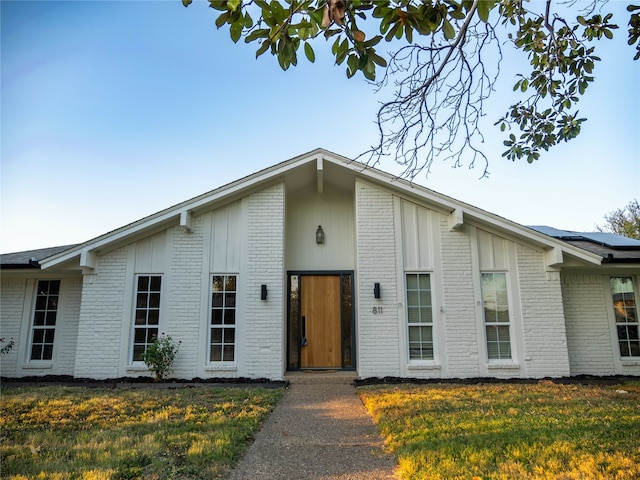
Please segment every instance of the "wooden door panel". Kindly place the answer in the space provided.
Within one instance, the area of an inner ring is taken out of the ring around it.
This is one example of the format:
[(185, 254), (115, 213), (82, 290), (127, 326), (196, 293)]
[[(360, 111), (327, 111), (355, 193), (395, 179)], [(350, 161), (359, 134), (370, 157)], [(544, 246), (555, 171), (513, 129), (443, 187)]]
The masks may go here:
[(340, 276), (301, 276), (301, 315), (304, 319), (307, 344), (301, 348), (301, 368), (341, 368), (341, 331), (340, 308)]

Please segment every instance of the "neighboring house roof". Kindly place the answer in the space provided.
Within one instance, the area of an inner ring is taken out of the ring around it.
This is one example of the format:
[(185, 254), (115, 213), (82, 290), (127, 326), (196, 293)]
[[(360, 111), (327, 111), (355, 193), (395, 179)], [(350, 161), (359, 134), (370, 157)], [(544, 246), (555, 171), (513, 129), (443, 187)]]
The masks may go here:
[(58, 254), (77, 246), (75, 245), (69, 245), (65, 246), (61, 246), (13, 253), (0, 254), (0, 269), (18, 269), (31, 268), (38, 269), (41, 267), (39, 262), (47, 258)]
[(317, 149), (275, 165), (159, 212), (79, 245), (46, 259), (42, 264), (43, 269), (66, 265), (73, 268), (92, 269), (95, 265), (96, 255), (166, 228), (179, 225), (186, 230), (190, 230), (192, 217), (207, 210), (223, 205), (280, 182), (284, 182), (291, 189), (306, 188), (310, 185), (317, 185), (318, 191), (322, 191), (324, 182), (330, 179), (333, 183), (345, 186), (352, 184), (356, 178), (388, 189), (400, 196), (425, 205), (448, 216), (450, 229), (460, 228), (467, 220), (486, 228), (501, 231), (506, 235), (518, 238), (545, 251), (547, 266), (554, 268), (562, 265), (564, 253), (586, 264), (601, 265), (601, 257), (593, 253), (528, 228), (499, 216), (361, 163), (323, 149)]
[(603, 263), (640, 263), (640, 240), (630, 238), (612, 233), (602, 232), (578, 232), (562, 230), (546, 226), (531, 226), (531, 228), (547, 235), (601, 256)]

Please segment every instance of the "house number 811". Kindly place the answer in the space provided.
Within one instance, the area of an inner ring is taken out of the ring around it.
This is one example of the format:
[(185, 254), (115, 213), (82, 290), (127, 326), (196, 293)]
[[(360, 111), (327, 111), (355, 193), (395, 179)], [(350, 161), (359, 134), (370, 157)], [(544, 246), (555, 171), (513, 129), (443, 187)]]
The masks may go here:
[(373, 311), (374, 316), (376, 314), (381, 314), (383, 313), (383, 309), (382, 307), (378, 307), (374, 306), (372, 311)]

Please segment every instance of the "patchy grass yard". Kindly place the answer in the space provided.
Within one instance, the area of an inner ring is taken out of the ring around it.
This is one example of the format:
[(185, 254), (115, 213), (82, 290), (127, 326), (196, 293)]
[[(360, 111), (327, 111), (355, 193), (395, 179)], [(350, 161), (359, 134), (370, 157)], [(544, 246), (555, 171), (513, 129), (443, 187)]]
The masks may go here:
[(535, 384), (435, 385), (408, 385), (363, 387), (357, 390), (399, 462), (401, 479), (640, 479), (640, 382), (610, 386), (559, 385), (549, 382)]
[(0, 443), (0, 477), (14, 479), (49, 479), (122, 480), (143, 478), (148, 479), (207, 479), (220, 477), (237, 461), (282, 394), (282, 389), (204, 387), (185, 389), (90, 389), (78, 387), (34, 387), (30, 388), (3, 388), (0, 409), (1, 438)]

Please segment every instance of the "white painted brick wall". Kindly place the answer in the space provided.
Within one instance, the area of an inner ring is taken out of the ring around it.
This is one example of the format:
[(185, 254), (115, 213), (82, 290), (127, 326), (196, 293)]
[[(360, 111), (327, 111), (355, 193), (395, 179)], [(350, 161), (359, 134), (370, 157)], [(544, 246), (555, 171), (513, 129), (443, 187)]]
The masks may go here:
[(6, 343), (13, 339), (15, 343), (13, 348), (7, 354), (0, 356), (0, 375), (8, 377), (18, 376), (17, 368), (24, 303), (25, 300), (26, 278), (10, 278), (11, 275), (3, 272), (0, 287), (0, 337), (4, 337)]
[[(241, 319), (243, 336), (239, 341), (241, 345), (241, 356), (238, 360), (238, 376), (256, 378), (283, 379), (286, 351), (284, 345), (285, 319), (284, 304), (286, 304), (284, 293), (284, 241), (285, 197), (284, 184), (278, 184), (251, 195), (248, 199), (248, 209), (247, 216), (248, 228), (246, 248), (246, 272), (243, 272), (246, 291), (242, 293), (242, 298), (245, 303), (245, 318)], [(261, 284), (267, 284), (268, 294), (266, 301), (260, 301)]]
[(529, 378), (556, 377), (568, 376), (570, 372), (564, 316), (562, 302), (562, 296), (559, 273), (551, 272), (546, 272), (543, 254), (518, 243), (516, 250), (517, 271), (519, 282), (522, 319), (522, 328), (524, 339), (524, 370), (523, 375)]
[(82, 276), (79, 274), (77, 278), (65, 278), (61, 279), (61, 286), (59, 303), (60, 309), (57, 317), (54, 350), (55, 348), (55, 365), (52, 373), (58, 375), (74, 375), (76, 358), (77, 338), (82, 291)]
[(203, 264), (203, 238), (204, 222), (202, 216), (197, 216), (192, 219), (191, 232), (185, 232), (178, 226), (169, 231), (167, 237), (170, 256), (170, 269), (165, 276), (165, 287), (163, 292), (166, 296), (165, 302), (166, 310), (163, 314), (163, 321), (162, 330), (176, 341), (182, 341), (174, 363), (174, 371), (171, 377), (189, 379), (194, 378), (205, 360), (205, 352), (200, 351), (206, 343), (206, 339), (200, 339), (200, 333), (201, 309), (207, 309), (207, 304), (201, 305), (201, 295), (202, 289), (209, 289), (208, 281), (203, 284), (203, 270), (209, 266)]
[(447, 357), (441, 361), (446, 364), (447, 370), (446, 376), (452, 378), (459, 378), (476, 377), (480, 375), (478, 341), (485, 341), (477, 338), (476, 312), (475, 308), (473, 280), (473, 269), (479, 267), (472, 264), (471, 241), (466, 225), (457, 230), (451, 231), (446, 217), (441, 216), (440, 221), (442, 276), (442, 284), (433, 287), (443, 289), (444, 315), (434, 313), (441, 323), (441, 328), (443, 321), (446, 338), (446, 345), (440, 349), (441, 356)]
[[(7, 354), (0, 357), (0, 375), (11, 377), (47, 375), (74, 375), (75, 353), (81, 293), (81, 276), (71, 277), (67, 274), (58, 278), (49, 272), (42, 274), (37, 272), (28, 275), (20, 274), (14, 277), (11, 273), (4, 273), (0, 290), (0, 337), (4, 337), (7, 342), (13, 337), (14, 346)], [(28, 356), (33, 308), (32, 299), (34, 292), (32, 288), (27, 289), (28, 279), (35, 287), (39, 279), (61, 279), (61, 285), (54, 343), (54, 358), (50, 366), (43, 368), (36, 368), (36, 364), (28, 365)]]
[(611, 375), (615, 374), (610, 328), (608, 324), (609, 318), (606, 302), (607, 289), (602, 276), (583, 274), (563, 274), (561, 278), (562, 282), (563, 301), (566, 324), (571, 375), (589, 374), (594, 375)]
[(78, 328), (78, 339), (76, 353), (76, 367), (74, 373), (76, 377), (97, 379), (114, 378), (119, 375), (121, 343), (128, 342), (128, 338), (121, 338), (127, 276), (127, 248), (122, 248), (97, 258), (96, 274), (84, 276), (83, 294), (80, 311), (80, 318)]
[[(357, 317), (356, 321), (358, 361), (357, 368), (360, 378), (372, 377), (400, 376), (399, 329), (397, 287), (394, 207), (391, 193), (366, 183), (357, 181), (355, 186), (357, 259)], [(376, 282), (381, 284), (381, 300), (374, 300), (373, 289)], [(373, 314), (373, 306), (383, 308), (383, 314)]]

